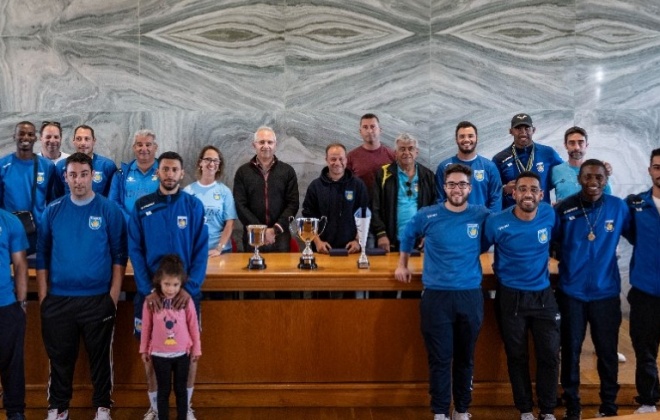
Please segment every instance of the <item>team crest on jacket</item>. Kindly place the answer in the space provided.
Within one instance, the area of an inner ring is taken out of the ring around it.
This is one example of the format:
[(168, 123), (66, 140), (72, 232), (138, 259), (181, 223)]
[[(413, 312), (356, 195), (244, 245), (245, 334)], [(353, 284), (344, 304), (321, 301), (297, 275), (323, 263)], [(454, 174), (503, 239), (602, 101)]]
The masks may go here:
[(181, 229), (182, 229), (186, 228), (188, 223), (187, 216), (178, 216), (177, 219), (177, 226)]
[(467, 233), (470, 238), (477, 238), (479, 233), (479, 224), (467, 224)]
[(158, 180), (158, 176), (159, 175), (155, 174), (153, 175), (152, 176), (151, 181), (156, 181)]
[(93, 182), (98, 183), (100, 183), (102, 180), (102, 173), (100, 172), (94, 172)]
[(214, 192), (213, 197), (214, 200), (220, 200), (220, 193), (218, 192)]
[(548, 240), (548, 232), (547, 228), (544, 228), (537, 231), (538, 241), (543, 244), (547, 242)]
[(614, 230), (614, 220), (606, 220), (605, 223), (605, 230), (608, 232), (613, 232)]
[(43, 184), (43, 183), (45, 180), (44, 172), (39, 172), (38, 171), (36, 180), (37, 184)]
[(536, 164), (536, 168), (538, 173), (543, 173), (544, 171), (544, 163), (542, 162), (537, 162)]
[(98, 230), (102, 225), (102, 217), (94, 216), (90, 216), (89, 219), (89, 225), (90, 229), (94, 230)]
[(473, 175), (473, 177), (475, 180), (480, 182), (484, 180), (484, 170), (474, 170)]
[(350, 190), (346, 190), (348, 191), (345, 191), (345, 196), (346, 200), (351, 201), (353, 201), (354, 197), (354, 191)]

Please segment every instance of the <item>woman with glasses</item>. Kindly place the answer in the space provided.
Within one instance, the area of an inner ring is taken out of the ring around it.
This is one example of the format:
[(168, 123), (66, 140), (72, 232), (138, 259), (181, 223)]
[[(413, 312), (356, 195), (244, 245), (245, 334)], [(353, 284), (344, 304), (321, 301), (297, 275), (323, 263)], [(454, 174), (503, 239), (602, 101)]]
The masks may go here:
[(231, 191), (226, 185), (219, 181), (223, 173), (224, 163), (222, 154), (218, 148), (208, 145), (201, 150), (198, 158), (196, 171), (197, 181), (185, 187), (184, 191), (200, 199), (204, 205), (206, 222), (209, 235), (209, 256), (214, 257), (232, 250), (231, 239), (234, 223), (237, 216), (233, 197)]

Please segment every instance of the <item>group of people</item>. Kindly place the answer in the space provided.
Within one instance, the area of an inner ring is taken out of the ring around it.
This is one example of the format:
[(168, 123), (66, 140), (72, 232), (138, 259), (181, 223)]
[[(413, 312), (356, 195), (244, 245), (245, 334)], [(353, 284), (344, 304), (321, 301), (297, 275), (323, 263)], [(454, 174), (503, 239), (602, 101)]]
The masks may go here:
[[(468, 163), (460, 155), (477, 143), (475, 127), (466, 136), (460, 123), (455, 134), (460, 153), (439, 166), (436, 177), (444, 199), (415, 213), (400, 235), (400, 260), (394, 276), (403, 283), (412, 280), (407, 261), (417, 242), (424, 240), (423, 294), (421, 300), (421, 328), (428, 354), (431, 404), (435, 420), (460, 420), (469, 419), (475, 346), (483, 318), (480, 254), (494, 245), (494, 272), (497, 279), (496, 304), (497, 319), (505, 349), (514, 402), (522, 420), (535, 420), (528, 340), (531, 333), (536, 361), (536, 397), (540, 420), (554, 420), (557, 401), (557, 378), (561, 385), (566, 420), (580, 420), (582, 412), (579, 393), (580, 377), (580, 356), (588, 324), (598, 360), (601, 402), (596, 417), (617, 416), (618, 336), (622, 317), (620, 297), (621, 285), (616, 249), (622, 235), (634, 246), (630, 275), (630, 334), (636, 357), (637, 413), (655, 413), (659, 395), (657, 362), (660, 333), (660, 261), (654, 247), (660, 243), (660, 149), (652, 150), (648, 170), (652, 184), (651, 189), (623, 200), (609, 194), (608, 176), (611, 166), (597, 159), (584, 159), (588, 143), (586, 130), (576, 126), (566, 130), (564, 142), (570, 158), (564, 164), (554, 150), (531, 141), (535, 128), (529, 115), (520, 113), (511, 119), (512, 144), (494, 157), (492, 163), (474, 156)], [(499, 195), (485, 193), (483, 181), (492, 179), (501, 186), (503, 211), (492, 205)], [(559, 281), (554, 291), (550, 283), (548, 264), (552, 250), (559, 261)], [(551, 206), (548, 193), (554, 187), (558, 201)]]
[[(596, 350), (601, 381), (600, 416), (616, 416), (618, 327), (621, 321), (619, 274), (615, 247), (621, 234), (635, 245), (631, 270), (631, 335), (636, 354), (639, 412), (651, 412), (660, 398), (656, 363), (660, 328), (646, 329), (650, 320), (660, 325), (656, 302), (660, 297), (660, 268), (650, 249), (660, 236), (660, 148), (653, 151), (649, 170), (654, 187), (625, 201), (608, 194), (609, 164), (584, 157), (589, 143), (586, 130), (574, 126), (565, 131), (566, 163), (555, 150), (531, 140), (536, 130), (528, 114), (516, 114), (511, 121), (512, 144), (490, 160), (477, 154), (478, 128), (467, 120), (457, 124), (455, 135), (458, 152), (433, 171), (418, 162), (418, 140), (406, 133), (396, 137), (393, 151), (381, 143), (379, 118), (367, 113), (360, 120), (361, 145), (349, 152), (342, 143), (331, 143), (325, 149), (326, 166), (307, 189), (302, 205), (303, 217), (328, 217), (328, 228), (313, 241), (317, 251), (326, 254), (339, 247), (352, 253), (360, 251), (354, 216), (360, 209), (371, 208), (370, 246), (401, 253), (395, 276), (398, 281), (411, 281), (407, 261), (413, 250), (424, 248), (423, 292), (421, 302), (422, 331), (429, 359), (431, 406), (435, 420), (469, 418), (474, 350), (484, 314), (479, 255), (494, 244), (498, 318), (503, 337), (515, 404), (524, 420), (534, 419), (527, 339), (530, 331), (535, 344), (537, 368), (536, 391), (541, 420), (554, 419), (558, 376), (561, 380), (567, 420), (580, 419), (579, 356), (588, 322)], [(296, 170), (276, 157), (277, 137), (272, 127), (258, 127), (252, 140), (255, 156), (236, 170), (232, 191), (221, 182), (225, 157), (216, 146), (204, 146), (195, 165), (197, 181), (181, 189), (184, 173), (182, 157), (174, 152), (157, 153), (156, 133), (140, 129), (133, 137), (134, 160), (117, 168), (112, 160), (94, 153), (94, 128), (84, 125), (74, 128), (72, 156), (61, 151), (61, 124), (47, 121), (40, 128), (42, 151), (35, 154), (36, 126), (26, 121), (15, 125), (16, 152), (0, 159), (0, 268), (0, 313), (0, 323), (11, 323), (1, 333), (11, 345), (2, 347), (0, 370), (8, 419), (23, 419), (25, 388), (22, 347), (25, 331), (28, 254), (35, 251), (43, 340), (51, 364), (48, 394), (48, 420), (67, 420), (80, 336), (89, 354), (97, 420), (110, 419), (111, 345), (116, 309), (127, 260), (131, 258), (136, 286), (134, 327), (145, 367), (150, 407), (144, 419), (165, 419), (173, 374), (178, 420), (196, 418), (190, 404), (201, 346), (200, 299), (208, 259), (232, 250), (233, 225), (237, 217), (243, 226), (243, 250), (250, 251), (246, 225), (266, 224), (264, 252), (290, 252), (289, 218), (296, 215), (300, 206)], [(551, 244), (560, 260), (560, 280), (555, 293), (550, 285), (548, 267)], [(28, 211), (34, 219), (35, 233), (11, 213)], [(554, 189), (558, 201), (552, 209), (549, 191)]]

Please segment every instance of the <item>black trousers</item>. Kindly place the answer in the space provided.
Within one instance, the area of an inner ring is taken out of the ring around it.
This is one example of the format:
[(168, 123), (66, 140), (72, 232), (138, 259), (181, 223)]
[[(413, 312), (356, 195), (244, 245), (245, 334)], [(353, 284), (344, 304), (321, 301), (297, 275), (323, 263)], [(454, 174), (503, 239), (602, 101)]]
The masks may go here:
[(174, 388), (177, 412), (177, 420), (186, 420), (188, 408), (187, 389), (187, 381), (190, 364), (190, 355), (184, 355), (171, 358), (166, 357), (152, 356), (152, 361), (157, 381), (157, 400), (158, 416), (159, 420), (169, 420), (169, 398), (172, 386), (172, 377), (174, 377)]
[(25, 405), (25, 384), (24, 361), (24, 340), (26, 328), (26, 315), (18, 302), (0, 307), (0, 359), (0, 376), (3, 393), (2, 395), (3, 403), (8, 418), (17, 413), (24, 413)]
[(630, 335), (636, 358), (635, 382), (638, 395), (637, 402), (642, 405), (656, 405), (660, 398), (660, 385), (658, 375), (657, 359), (660, 342), (660, 297), (647, 294), (633, 286), (628, 295), (628, 301), (630, 305)]
[(558, 307), (552, 289), (548, 288), (540, 291), (521, 291), (500, 286), (497, 293), (500, 327), (507, 357), (507, 365), (516, 408), (522, 413), (532, 411), (533, 403), (532, 382), (530, 377), (528, 336), (530, 331), (533, 339), (537, 366), (536, 379), (536, 391), (539, 409), (542, 414), (552, 414), (557, 403), (557, 386), (559, 374), (560, 318)]
[(73, 390), (72, 386), (75, 366), (79, 350), (79, 342), (82, 337), (89, 359), (92, 383), (94, 388), (92, 403), (94, 408), (103, 407), (108, 408), (112, 406), (111, 394), (112, 388), (112, 353), (111, 348), (115, 322), (116, 308), (109, 294), (104, 294), (88, 297), (76, 297), (48, 295), (41, 304), (42, 334), (44, 345), (50, 361), (50, 376), (48, 390), (49, 409), (57, 408), (60, 412), (68, 409)]
[(616, 415), (618, 408), (616, 401), (619, 388), (618, 379), (618, 358), (617, 354), (619, 329), (622, 319), (619, 296), (586, 302), (575, 299), (558, 289), (556, 294), (562, 318), (561, 331), (561, 383), (563, 391), (562, 397), (568, 410), (575, 411), (581, 410), (581, 405), (579, 393), (580, 379), (580, 357), (588, 323), (597, 357), (597, 369), (600, 381), (600, 394), (601, 403), (599, 407), (599, 412), (610, 415)]

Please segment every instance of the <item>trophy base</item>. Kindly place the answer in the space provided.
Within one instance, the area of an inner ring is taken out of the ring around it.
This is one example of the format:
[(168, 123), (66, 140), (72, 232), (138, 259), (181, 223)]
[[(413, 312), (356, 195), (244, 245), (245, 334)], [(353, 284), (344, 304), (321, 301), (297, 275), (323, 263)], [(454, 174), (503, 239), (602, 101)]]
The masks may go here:
[(371, 266), (370, 265), (369, 261), (357, 261), (357, 265), (358, 269), (367, 269)]
[(251, 270), (261, 270), (266, 269), (266, 266), (265, 259), (262, 258), (261, 260), (256, 260), (250, 259), (247, 268)]
[(315, 261), (315, 257), (309, 258), (307, 258), (301, 257), (298, 266), (299, 269), (307, 270), (311, 270), (319, 268)]

